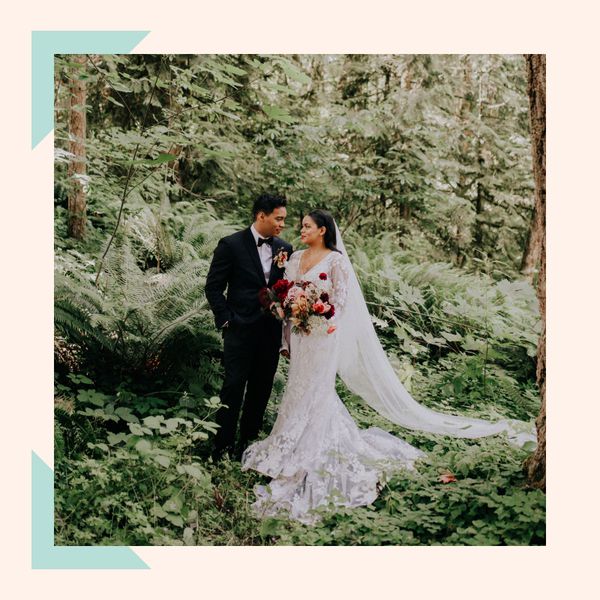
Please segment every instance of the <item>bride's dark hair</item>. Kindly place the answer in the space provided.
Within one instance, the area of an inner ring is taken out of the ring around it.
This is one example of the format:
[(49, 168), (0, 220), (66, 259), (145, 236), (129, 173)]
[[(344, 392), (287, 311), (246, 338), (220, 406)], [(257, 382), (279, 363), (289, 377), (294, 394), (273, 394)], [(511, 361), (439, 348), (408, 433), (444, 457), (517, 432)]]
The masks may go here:
[[(335, 223), (333, 216), (328, 212), (322, 209), (315, 209), (304, 215), (311, 218), (319, 228), (324, 226), (326, 229), (324, 236), (324, 243), (327, 248), (333, 251), (340, 252), (336, 246), (337, 241)], [(301, 225), (303, 218), (305, 217), (301, 217)]]

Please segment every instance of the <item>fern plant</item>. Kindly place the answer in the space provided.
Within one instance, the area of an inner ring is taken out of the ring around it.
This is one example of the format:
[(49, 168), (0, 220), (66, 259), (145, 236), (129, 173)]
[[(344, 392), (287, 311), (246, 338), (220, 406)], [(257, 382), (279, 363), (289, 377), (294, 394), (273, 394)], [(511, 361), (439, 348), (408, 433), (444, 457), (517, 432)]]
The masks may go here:
[(208, 211), (193, 216), (179, 215), (168, 229), (176, 232), (179, 223), (179, 236), (169, 232), (170, 259), (161, 263), (170, 267), (160, 271), (153, 267), (145, 268), (148, 250), (152, 249), (147, 235), (153, 214), (143, 211), (127, 221), (118, 233), (104, 262), (98, 289), (94, 284), (93, 263), (73, 251), (57, 253), (55, 272), (55, 326), (58, 333), (80, 348), (80, 355), (87, 370), (97, 373), (102, 372), (114, 380), (126, 377), (136, 380), (178, 377), (182, 370), (198, 368), (202, 362), (210, 392), (216, 380), (215, 372), (219, 370), (220, 337), (214, 329), (213, 317), (204, 295), (204, 285), (209, 266), (209, 257), (219, 237), (227, 231), (227, 227)]

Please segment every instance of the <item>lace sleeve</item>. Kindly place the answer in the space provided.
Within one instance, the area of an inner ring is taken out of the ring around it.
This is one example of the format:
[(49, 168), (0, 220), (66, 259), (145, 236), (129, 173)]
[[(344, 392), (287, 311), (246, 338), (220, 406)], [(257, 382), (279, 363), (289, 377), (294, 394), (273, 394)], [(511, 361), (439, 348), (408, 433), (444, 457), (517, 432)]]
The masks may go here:
[(346, 304), (348, 294), (349, 266), (347, 260), (343, 255), (337, 253), (332, 259), (330, 272), (331, 280), (331, 288), (330, 301), (334, 304), (336, 313), (338, 316), (342, 314)]

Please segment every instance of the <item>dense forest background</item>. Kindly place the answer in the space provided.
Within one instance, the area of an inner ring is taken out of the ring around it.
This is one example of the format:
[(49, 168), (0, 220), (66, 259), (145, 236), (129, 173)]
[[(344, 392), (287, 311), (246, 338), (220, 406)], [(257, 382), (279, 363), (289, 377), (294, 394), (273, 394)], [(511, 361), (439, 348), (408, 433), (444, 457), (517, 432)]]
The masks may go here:
[[(307, 527), (280, 519), (257, 521), (249, 515), (253, 484), (264, 479), (227, 460), (216, 464), (203, 457), (215, 430), (211, 418), (219, 404), (221, 340), (203, 294), (204, 280), (217, 239), (250, 224), (251, 201), (262, 191), (282, 192), (288, 199), (288, 227), (283, 235), (297, 248), (301, 213), (316, 206), (331, 211), (340, 225), (381, 340), (406, 388), (420, 401), (438, 410), (494, 419), (504, 416), (531, 421), (540, 413), (538, 342), (543, 326), (538, 298), (544, 239), (532, 164), (531, 71), (523, 55), (139, 55), (57, 55), (55, 67), (55, 532), (56, 544), (172, 544), (545, 544), (545, 494), (524, 469), (534, 447), (512, 447), (503, 436), (468, 441), (400, 429), (378, 416), (340, 385), (338, 391), (361, 426), (380, 425), (430, 453), (416, 473), (400, 473), (387, 482), (374, 506), (326, 515), (320, 526)], [(285, 381), (286, 364), (282, 360), (264, 429), (270, 430)]]

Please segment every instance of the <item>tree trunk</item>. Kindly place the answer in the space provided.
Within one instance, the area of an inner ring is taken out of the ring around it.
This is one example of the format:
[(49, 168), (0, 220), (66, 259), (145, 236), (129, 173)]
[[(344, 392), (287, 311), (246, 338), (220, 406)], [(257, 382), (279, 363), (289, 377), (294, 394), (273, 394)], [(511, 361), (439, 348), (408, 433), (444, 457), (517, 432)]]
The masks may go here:
[(542, 323), (542, 330), (538, 346), (536, 375), (542, 402), (540, 412), (536, 420), (538, 443), (535, 453), (527, 459), (525, 465), (530, 485), (545, 490), (546, 480), (546, 238), (545, 227), (546, 189), (545, 185), (546, 169), (546, 60), (545, 55), (525, 55), (527, 68), (533, 167), (535, 190), (536, 229), (540, 238), (540, 268), (537, 291)]
[(532, 215), (529, 229), (521, 263), (520, 272), (531, 282), (533, 282), (535, 270), (538, 266), (540, 260), (541, 246), (541, 230), (538, 224), (538, 212), (535, 206)]
[(68, 236), (82, 240), (85, 236), (86, 214), (86, 198), (84, 182), (86, 174), (86, 155), (85, 148), (86, 126), (86, 88), (85, 81), (79, 78), (80, 74), (85, 71), (86, 55), (77, 55), (72, 57), (73, 62), (82, 65), (73, 69), (70, 87), (69, 127), (70, 140), (69, 151), (74, 155), (68, 166), (69, 185), (68, 206)]

